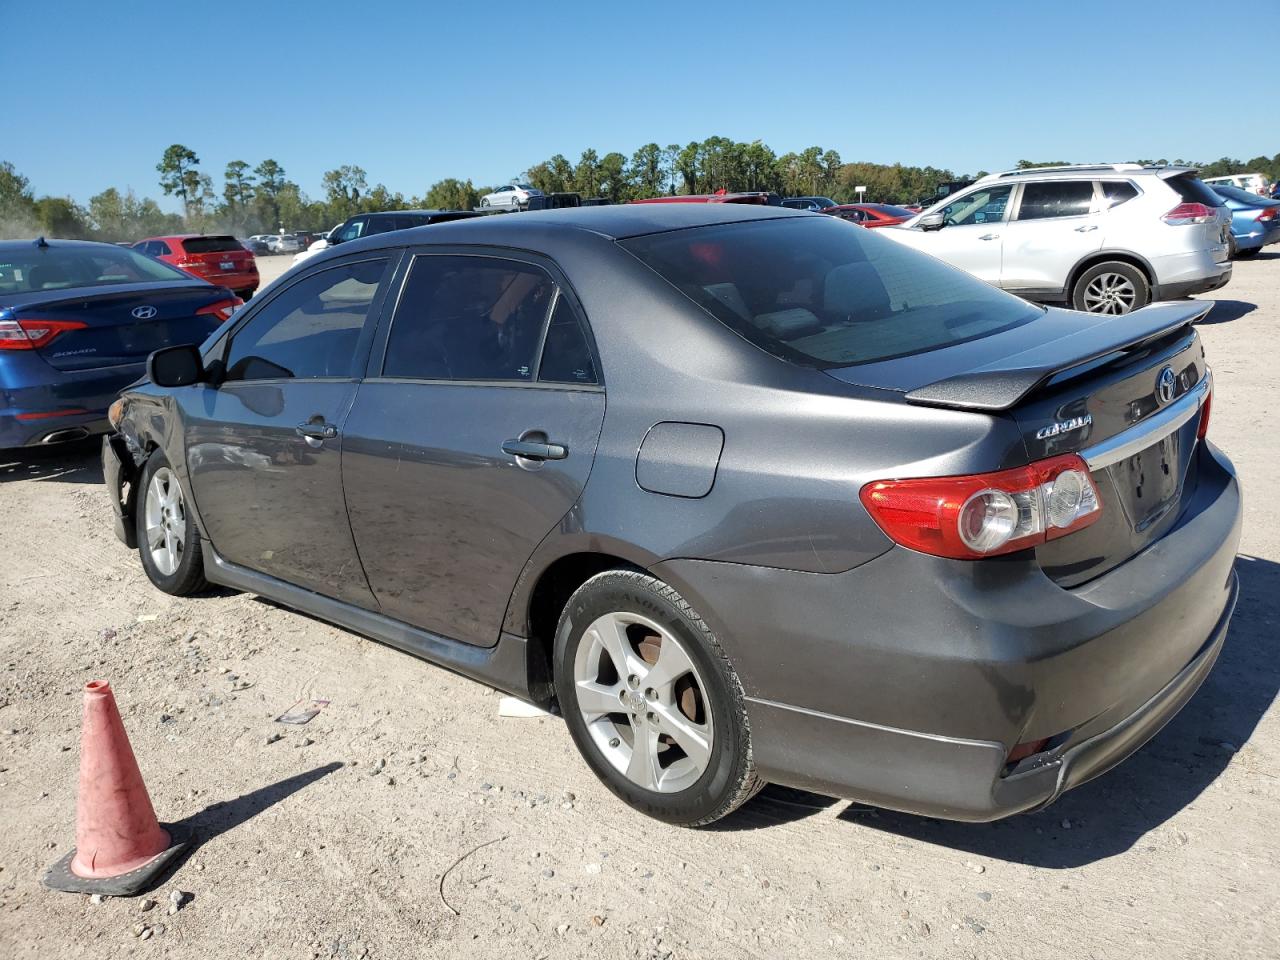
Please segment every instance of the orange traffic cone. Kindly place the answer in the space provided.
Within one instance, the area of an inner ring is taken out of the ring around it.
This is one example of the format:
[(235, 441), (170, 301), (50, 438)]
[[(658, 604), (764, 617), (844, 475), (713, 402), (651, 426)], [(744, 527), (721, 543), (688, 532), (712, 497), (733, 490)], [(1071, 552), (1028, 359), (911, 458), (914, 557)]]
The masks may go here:
[(75, 848), (47, 871), (42, 881), (49, 889), (126, 896), (139, 892), (156, 880), (188, 844), (187, 839), (174, 836), (173, 828), (165, 829), (158, 823), (108, 682), (91, 681), (85, 688)]

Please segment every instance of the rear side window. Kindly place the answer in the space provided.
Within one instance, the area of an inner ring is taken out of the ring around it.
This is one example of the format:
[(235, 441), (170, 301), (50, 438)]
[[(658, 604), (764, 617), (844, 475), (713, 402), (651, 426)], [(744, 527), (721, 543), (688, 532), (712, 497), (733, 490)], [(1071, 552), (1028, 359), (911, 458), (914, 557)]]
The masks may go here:
[(243, 252), (243, 247), (233, 236), (206, 236), (184, 239), (181, 244), (188, 254), (199, 254), (229, 252)]
[(848, 225), (826, 217), (785, 219), (713, 226), (633, 238), (620, 244), (722, 323), (767, 352), (799, 364), (818, 367), (838, 367), (913, 355), (994, 334), (1039, 317), (1042, 310), (956, 269), (869, 230), (851, 230)]
[(539, 381), (562, 383), (597, 384), (598, 380), (590, 347), (584, 327), (576, 312), (565, 297), (561, 294), (557, 299), (547, 332), (538, 374)]
[(427, 255), (414, 259), (391, 325), (382, 376), (419, 379), (531, 381), (538, 343), (556, 289), (551, 277), (539, 268), (525, 263), (493, 257)]
[(343, 265), (304, 277), (273, 298), (233, 335), (226, 359), (226, 379), (230, 381), (299, 378), (349, 377), (355, 375), (356, 347), (373, 302), (388, 273), (388, 260), (382, 259)]
[(1183, 202), (1195, 202), (1213, 207), (1222, 205), (1221, 198), (1210, 188), (1197, 178), (1189, 174), (1181, 174), (1164, 180), (1166, 184), (1178, 193)]
[(1088, 215), (1091, 209), (1093, 200), (1093, 181), (1050, 181), (1041, 183), (1028, 183), (1023, 186), (1023, 192), (1018, 214), (1019, 221)]
[(1106, 208), (1112, 208), (1137, 196), (1139, 191), (1130, 181), (1103, 181), (1101, 185), (1104, 194)]

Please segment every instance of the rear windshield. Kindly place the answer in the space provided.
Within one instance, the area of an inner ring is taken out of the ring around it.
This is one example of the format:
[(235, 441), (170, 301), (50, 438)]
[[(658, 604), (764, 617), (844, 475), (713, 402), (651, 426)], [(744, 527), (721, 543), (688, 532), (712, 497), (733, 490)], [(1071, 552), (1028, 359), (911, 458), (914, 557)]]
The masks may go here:
[(0, 251), (0, 294), (36, 292), (79, 287), (176, 280), (196, 282), (192, 276), (168, 265), (128, 249), (108, 245), (74, 248), (53, 246), (41, 250), (33, 244), (28, 252)]
[(835, 218), (796, 218), (712, 226), (645, 236), (624, 241), (621, 245), (721, 322), (769, 353), (806, 366), (839, 367), (913, 355), (994, 334), (1037, 318), (1042, 310), (926, 255)]
[(1222, 206), (1221, 199), (1204, 183), (1190, 174), (1181, 174), (1170, 178), (1165, 181), (1170, 187), (1176, 191), (1184, 202), (1196, 202), (1209, 206)]
[(244, 252), (244, 247), (232, 236), (203, 236), (183, 239), (182, 243), (186, 252), (190, 254), (197, 254), (231, 252)]
[(1213, 191), (1221, 196), (1252, 205), (1268, 205), (1268, 198), (1228, 184), (1212, 184)]
[(890, 216), (897, 217), (910, 218), (916, 216), (913, 212), (901, 207), (885, 204), (868, 204), (867, 207)]

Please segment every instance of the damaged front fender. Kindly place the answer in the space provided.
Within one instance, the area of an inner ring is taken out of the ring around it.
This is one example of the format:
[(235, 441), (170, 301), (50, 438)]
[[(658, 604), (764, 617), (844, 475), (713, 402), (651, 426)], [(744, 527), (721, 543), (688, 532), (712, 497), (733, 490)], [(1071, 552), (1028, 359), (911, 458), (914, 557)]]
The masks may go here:
[(112, 506), (114, 531), (118, 539), (131, 549), (137, 547), (135, 514), (137, 499), (137, 482), (141, 470), (124, 439), (117, 434), (108, 434), (103, 437), (102, 458), (104, 479)]

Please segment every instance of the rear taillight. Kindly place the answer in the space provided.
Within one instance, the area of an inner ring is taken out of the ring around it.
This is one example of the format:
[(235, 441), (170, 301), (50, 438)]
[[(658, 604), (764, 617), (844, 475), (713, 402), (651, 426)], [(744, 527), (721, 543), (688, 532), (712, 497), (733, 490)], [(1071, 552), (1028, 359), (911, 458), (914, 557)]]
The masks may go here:
[(1201, 408), (1200, 415), (1200, 419), (1197, 432), (1197, 438), (1202, 441), (1206, 438), (1209, 425), (1212, 399), (1212, 391), (1211, 388)]
[(1201, 203), (1195, 202), (1185, 202), (1176, 206), (1161, 218), (1166, 223), (1172, 225), (1183, 225), (1208, 223), (1216, 220), (1217, 215), (1214, 209)]
[(214, 315), (221, 321), (227, 320), (237, 308), (243, 305), (244, 301), (237, 297), (221, 300), (196, 310), (196, 315)]
[(965, 476), (878, 481), (863, 486), (859, 498), (881, 529), (896, 543), (932, 555), (960, 559), (977, 559), (1032, 547), (1088, 526), (1099, 518), (1102, 504), (1086, 463), (1073, 453), (998, 472)]
[(33, 350), (46, 346), (65, 331), (85, 328), (86, 324), (82, 322), (32, 319), (0, 320), (0, 350)]
[(1279, 211), (1280, 207), (1267, 207), (1261, 211), (1255, 219), (1257, 222), (1266, 222), (1276, 219)]

